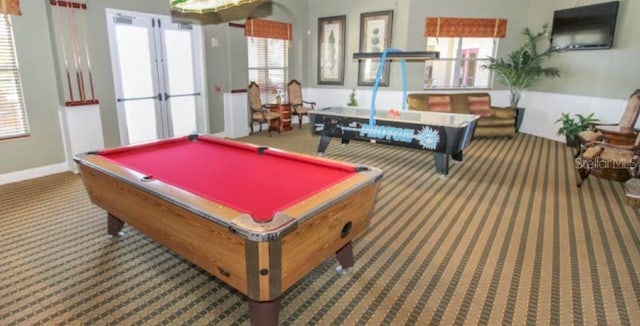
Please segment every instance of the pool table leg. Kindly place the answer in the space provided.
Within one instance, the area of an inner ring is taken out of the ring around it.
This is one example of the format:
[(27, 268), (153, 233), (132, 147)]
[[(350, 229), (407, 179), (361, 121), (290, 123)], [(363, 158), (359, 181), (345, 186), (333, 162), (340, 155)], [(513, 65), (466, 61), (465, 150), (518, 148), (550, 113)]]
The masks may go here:
[(108, 234), (114, 237), (121, 237), (125, 234), (121, 231), (124, 225), (124, 222), (116, 217), (110, 213), (108, 215), (107, 227), (108, 225)]
[(279, 298), (272, 301), (257, 301), (252, 299), (248, 299), (249, 303), (250, 321), (251, 326), (277, 326), (279, 317)]
[(353, 249), (352, 242), (348, 242), (346, 245), (336, 252), (336, 258), (340, 265), (335, 270), (340, 274), (344, 274), (348, 273), (349, 268), (353, 267), (354, 263)]
[(442, 153), (438, 153), (434, 152), (433, 154), (434, 156), (436, 171), (440, 174), (446, 176), (448, 175), (449, 165), (449, 154)]
[(318, 151), (317, 149), (318, 155), (322, 155), (326, 150), (331, 140), (331, 137), (323, 135), (322, 136), (321, 134), (320, 139), (318, 146)]

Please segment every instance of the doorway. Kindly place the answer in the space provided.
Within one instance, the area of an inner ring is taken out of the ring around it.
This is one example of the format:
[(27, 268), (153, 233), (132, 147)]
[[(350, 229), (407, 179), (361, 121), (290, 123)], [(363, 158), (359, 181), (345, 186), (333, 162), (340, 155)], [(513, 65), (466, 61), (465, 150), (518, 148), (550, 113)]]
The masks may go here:
[(203, 94), (202, 33), (201, 26), (177, 22), (173, 22), (169, 16), (161, 16), (107, 9), (107, 22), (115, 91), (118, 121), (121, 143), (125, 145), (206, 131)]

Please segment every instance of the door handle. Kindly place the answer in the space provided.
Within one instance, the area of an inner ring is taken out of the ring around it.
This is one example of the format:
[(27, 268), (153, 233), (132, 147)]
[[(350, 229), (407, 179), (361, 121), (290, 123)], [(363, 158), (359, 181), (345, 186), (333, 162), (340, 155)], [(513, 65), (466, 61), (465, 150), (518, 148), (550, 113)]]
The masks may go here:
[(155, 96), (140, 97), (122, 98), (116, 98), (117, 102), (133, 101), (137, 100), (156, 99), (160, 101), (162, 101), (162, 98), (161, 93), (157, 93), (159, 94)]
[(173, 94), (164, 93), (164, 99), (165, 101), (172, 97), (178, 97), (195, 96), (200, 96), (201, 94), (200, 92), (194, 92), (196, 93), (180, 94), (171, 95)]

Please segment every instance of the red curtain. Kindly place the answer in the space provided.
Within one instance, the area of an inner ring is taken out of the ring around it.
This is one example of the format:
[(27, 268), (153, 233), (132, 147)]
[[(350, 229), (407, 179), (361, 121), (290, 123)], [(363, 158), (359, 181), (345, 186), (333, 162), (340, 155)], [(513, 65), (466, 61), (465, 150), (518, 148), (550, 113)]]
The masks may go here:
[(481, 37), (502, 38), (506, 37), (507, 20), (495, 18), (465, 18), (443, 17), (427, 17), (425, 27), (425, 37)]
[(292, 24), (286, 23), (261, 19), (254, 19), (248, 18), (245, 23), (245, 36), (256, 37), (290, 40), (292, 39)]
[(0, 0), (0, 13), (10, 15), (21, 15), (20, 7), (19, 4), (19, 0)]

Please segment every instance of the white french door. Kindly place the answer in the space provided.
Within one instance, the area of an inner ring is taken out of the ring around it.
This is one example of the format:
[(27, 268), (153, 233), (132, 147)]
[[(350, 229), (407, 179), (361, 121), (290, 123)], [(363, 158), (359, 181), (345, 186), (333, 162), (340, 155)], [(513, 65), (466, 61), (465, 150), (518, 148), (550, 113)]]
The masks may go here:
[(120, 136), (122, 144), (129, 144), (205, 131), (205, 121), (203, 91), (202, 45), (201, 26), (184, 23), (172, 22), (170, 17), (119, 11), (107, 9), (107, 18)]

